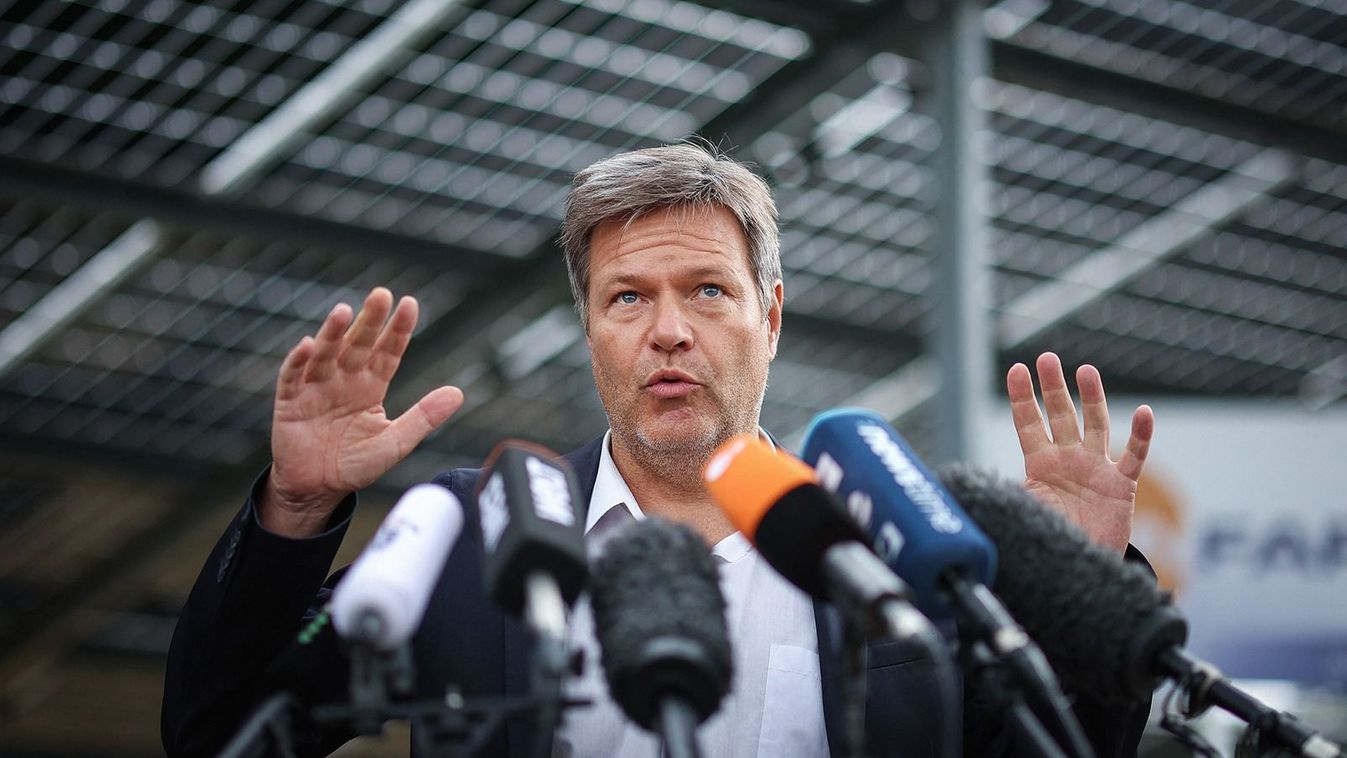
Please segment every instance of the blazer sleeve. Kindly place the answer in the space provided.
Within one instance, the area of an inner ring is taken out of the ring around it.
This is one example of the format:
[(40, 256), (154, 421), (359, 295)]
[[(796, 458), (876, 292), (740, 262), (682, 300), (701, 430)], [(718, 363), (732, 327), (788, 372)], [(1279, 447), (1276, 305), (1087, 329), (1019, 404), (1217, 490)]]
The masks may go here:
[[(354, 494), (340, 504), (323, 533), (309, 539), (290, 539), (266, 531), (257, 520), (256, 502), (270, 469), (258, 477), (245, 503), (211, 553), (182, 610), (169, 650), (160, 731), (166, 753), (171, 757), (216, 755), (261, 702), (283, 688), (308, 703), (336, 700), (345, 696), (348, 667), (322, 611), (336, 576), (325, 585), (324, 578), (346, 532), (355, 503)], [(345, 740), (347, 735), (321, 732), (310, 723), (297, 723), (297, 748), (300, 755), (321, 755)]]

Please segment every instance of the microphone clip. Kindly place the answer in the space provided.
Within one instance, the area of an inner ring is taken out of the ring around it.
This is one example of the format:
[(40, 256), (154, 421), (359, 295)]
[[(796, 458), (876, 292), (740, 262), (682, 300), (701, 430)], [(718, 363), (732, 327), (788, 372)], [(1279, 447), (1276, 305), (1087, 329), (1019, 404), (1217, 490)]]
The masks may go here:
[(1222, 758), (1220, 752), (1191, 725), (1191, 721), (1206, 710), (1206, 705), (1195, 708), (1188, 686), (1183, 682), (1174, 684), (1165, 696), (1162, 705), (1161, 728), (1173, 735), (1179, 743), (1191, 750), (1194, 755), (1204, 758)]
[(393, 697), (411, 695), (414, 687), (414, 672), (410, 645), (405, 644), (388, 651), (364, 644), (353, 644), (348, 651), (351, 664), (350, 689), (353, 721), (357, 732), (361, 734), (378, 734), (382, 729), (382, 720), (380, 716), (387, 708)]

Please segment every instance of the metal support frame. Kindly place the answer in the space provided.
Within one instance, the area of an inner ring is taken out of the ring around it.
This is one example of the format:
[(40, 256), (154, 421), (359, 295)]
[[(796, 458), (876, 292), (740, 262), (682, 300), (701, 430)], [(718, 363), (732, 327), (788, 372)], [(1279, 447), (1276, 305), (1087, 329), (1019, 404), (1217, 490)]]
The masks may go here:
[(263, 206), (241, 199), (196, 194), (83, 170), (47, 165), (13, 156), (0, 156), (0, 196), (14, 200), (31, 199), (55, 205), (67, 205), (128, 218), (151, 218), (172, 230), (199, 231), (208, 230), (266, 241), (288, 242), (300, 247), (316, 247), (390, 257), (437, 270), (458, 271), (474, 274), (499, 274), (521, 265), (517, 260), (467, 247)]
[[(398, 61), (401, 53), (438, 29), (439, 24), (458, 4), (452, 0), (411, 0), (368, 37), (335, 61), (328, 71), (312, 81), (203, 170), (203, 190), (209, 194), (223, 194), (239, 189), (258, 176), (302, 132), (332, 115), (354, 93)], [(0, 332), (0, 344), (7, 348), (0, 362), (1, 375), (50, 339), (63, 324), (70, 322), (151, 259), (161, 250), (159, 222), (143, 218), (30, 309), (41, 313), (41, 321), (17, 319)], [(102, 595), (157, 554), (150, 547), (170, 545), (173, 537), (200, 523), (206, 509), (186, 507), (175, 510), (175, 515), (132, 538), (128, 547), (141, 558), (128, 566), (122, 555), (94, 566), (87, 577), (33, 616), (40, 621), (4, 635), (4, 654), (0, 656), (0, 671), (20, 669), (37, 672), (59, 654), (58, 641), (70, 638), (75, 627), (66, 625), (66, 634), (52, 634), (82, 604)]]
[[(398, 61), (403, 52), (437, 30), (439, 23), (459, 4), (453, 0), (410, 0), (367, 37), (340, 56), (325, 70), (203, 168), (201, 186), (207, 195), (234, 193), (249, 184), (306, 130), (328, 118), (353, 97), (357, 91)], [(0, 376), (6, 374), (68, 324), (160, 252), (163, 228), (153, 219), (141, 219), (47, 294), (23, 316), (0, 331)]]
[(1268, 150), (1252, 157), (1218, 180), (1208, 184), (1122, 236), (1112, 244), (1067, 268), (1005, 304), (1000, 324), (1001, 343), (1009, 347), (1026, 344), (1057, 324), (1169, 257), (1213, 228), (1220, 226), (1292, 178), (1295, 174), (1293, 157), (1280, 150)]
[[(1056, 278), (1033, 287), (1006, 305), (997, 322), (1001, 350), (1014, 351), (1113, 292), (1158, 263), (1174, 255), (1202, 235), (1232, 219), (1296, 177), (1295, 162), (1285, 151), (1270, 149), (1252, 157), (1166, 211), (1141, 224), (1118, 241), (1070, 267)], [(839, 404), (868, 407), (896, 421), (937, 395), (942, 368), (932, 359), (923, 355)], [(783, 437), (787, 445), (797, 444), (804, 434), (803, 427)]]
[(937, 208), (938, 232), (935, 267), (938, 272), (933, 297), (934, 325), (931, 350), (938, 362), (940, 388), (937, 403), (937, 455), (942, 460), (966, 459), (975, 438), (984, 407), (989, 404), (993, 345), (989, 327), (992, 292), (988, 243), (990, 170), (984, 153), (988, 139), (985, 111), (975, 102), (974, 89), (989, 76), (989, 49), (982, 21), (983, 6), (979, 0), (950, 0), (944, 4), (932, 30), (929, 63), (934, 79), (935, 110), (943, 135), (937, 158), (941, 197)]
[(992, 42), (992, 72), (998, 80), (1042, 90), (1172, 123), (1191, 127), (1233, 139), (1274, 147), (1284, 147), (1308, 156), (1347, 165), (1347, 130), (1336, 130), (1248, 107), (1214, 99), (1203, 95), (1064, 59), (1003, 40)]
[(43, 342), (72, 321), (94, 300), (123, 281), (159, 247), (163, 235), (161, 225), (152, 220), (142, 219), (131, 226), (53, 288), (40, 300), (0, 331), (0, 375), (7, 373), (39, 347)]
[(409, 0), (366, 37), (346, 51), (321, 73), (260, 122), (243, 134), (201, 172), (200, 187), (208, 194), (225, 194), (235, 192), (245, 187), (276, 160), (308, 130), (329, 118), (340, 108), (350, 103), (358, 91), (396, 64), (404, 53), (439, 30), (439, 24), (460, 4), (455, 0)]
[[(857, 11), (864, 7), (849, 3), (831, 8), (831, 24), (813, 24), (794, 17), (799, 6), (768, 3), (778, 10), (773, 16), (762, 16), (776, 23), (804, 28), (810, 35), (813, 43), (811, 54), (788, 64), (773, 76), (766, 86), (758, 87), (745, 98), (731, 105), (701, 128), (700, 133), (713, 141), (727, 138), (732, 143), (747, 145), (768, 131), (778, 130), (792, 116), (805, 109), (814, 97), (831, 89), (849, 75), (865, 66), (871, 57), (886, 50), (910, 51), (918, 45), (922, 25), (913, 22), (904, 3), (890, 0), (864, 12)], [(728, 9), (744, 12), (741, 1), (719, 3)], [(747, 3), (754, 7), (762, 3)]]

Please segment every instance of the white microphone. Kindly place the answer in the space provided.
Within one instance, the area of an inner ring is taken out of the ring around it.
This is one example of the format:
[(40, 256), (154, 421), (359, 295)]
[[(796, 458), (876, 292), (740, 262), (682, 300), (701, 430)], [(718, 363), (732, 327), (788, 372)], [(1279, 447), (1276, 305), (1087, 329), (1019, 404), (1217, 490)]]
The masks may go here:
[(334, 591), (329, 611), (336, 631), (344, 638), (389, 651), (404, 645), (418, 627), (449, 552), (461, 533), (464, 517), (461, 502), (444, 486), (427, 483), (410, 488), (399, 500), (382, 523), (376, 534)]

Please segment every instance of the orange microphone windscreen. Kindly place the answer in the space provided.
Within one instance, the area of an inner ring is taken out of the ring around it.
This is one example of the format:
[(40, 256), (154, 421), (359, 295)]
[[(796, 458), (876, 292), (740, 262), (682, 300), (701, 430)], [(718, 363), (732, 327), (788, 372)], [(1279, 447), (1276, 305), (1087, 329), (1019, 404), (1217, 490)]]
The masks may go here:
[(742, 434), (727, 440), (709, 459), (702, 475), (709, 491), (734, 526), (755, 543), (757, 529), (765, 513), (788, 492), (802, 485), (815, 483), (815, 473), (812, 468), (788, 453), (780, 451), (756, 435)]

